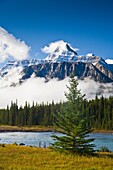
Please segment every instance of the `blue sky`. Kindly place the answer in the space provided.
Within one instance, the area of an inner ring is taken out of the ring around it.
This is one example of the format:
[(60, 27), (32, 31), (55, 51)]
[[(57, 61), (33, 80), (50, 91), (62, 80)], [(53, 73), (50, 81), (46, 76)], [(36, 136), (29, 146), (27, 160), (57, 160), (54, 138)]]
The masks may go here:
[(95, 53), (95, 54), (103, 57), (104, 59), (109, 58), (113, 58), (113, 0), (0, 0), (0, 26), (7, 30), (8, 32), (13, 34), (15, 37), (25, 41), (31, 48), (30, 54), (34, 58), (36, 53), (40, 53), (39, 58), (45, 57), (41, 53), (40, 49), (49, 43), (58, 40), (62, 40), (69, 42), (72, 46), (80, 49), (79, 54), (85, 54), (91, 52)]

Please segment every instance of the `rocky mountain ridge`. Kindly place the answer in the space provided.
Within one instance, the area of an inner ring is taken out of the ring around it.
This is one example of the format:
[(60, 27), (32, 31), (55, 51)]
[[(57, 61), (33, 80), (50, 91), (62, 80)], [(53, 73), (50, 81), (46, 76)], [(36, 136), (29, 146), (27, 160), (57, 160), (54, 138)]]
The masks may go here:
[(43, 60), (39, 59), (35, 59), (19, 61), (9, 61), (6, 65), (1, 68), (0, 73), (0, 85), (5, 86), (11, 86), (19, 84), (32, 77), (42, 77), (47, 81), (51, 80), (49, 79), (57, 78), (58, 80), (62, 80), (67, 77), (72, 73), (80, 79), (90, 78), (101, 83), (106, 83), (113, 82), (113, 64), (107, 64), (107, 62), (102, 58), (91, 53), (90, 53), (86, 55), (78, 55), (77, 50), (77, 49), (72, 48), (71, 45), (63, 41), (57, 41), (51, 49), (47, 49), (50, 47), (46, 47), (44, 50), (48, 51), (48, 56), (44, 59)]

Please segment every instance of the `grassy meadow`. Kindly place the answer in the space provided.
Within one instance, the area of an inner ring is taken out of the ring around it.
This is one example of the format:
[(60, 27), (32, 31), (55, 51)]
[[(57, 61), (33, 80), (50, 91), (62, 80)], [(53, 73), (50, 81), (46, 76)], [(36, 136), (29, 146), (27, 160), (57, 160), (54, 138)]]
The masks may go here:
[(91, 157), (67, 155), (63, 153), (63, 154), (53, 151), (49, 149), (43, 148), (38, 148), (25, 146), (11, 145), (5, 145), (1, 144), (0, 147), (0, 170), (57, 170), (55, 169), (62, 170), (108, 170), (113, 170), (113, 153), (101, 153), (96, 155), (98, 156), (91, 156)]

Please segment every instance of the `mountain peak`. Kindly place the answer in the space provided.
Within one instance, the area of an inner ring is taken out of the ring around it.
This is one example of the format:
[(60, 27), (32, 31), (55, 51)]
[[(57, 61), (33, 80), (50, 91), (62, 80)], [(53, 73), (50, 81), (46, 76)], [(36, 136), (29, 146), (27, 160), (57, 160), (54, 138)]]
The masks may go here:
[(71, 47), (70, 46), (69, 44), (66, 44), (66, 47), (68, 51), (72, 52), (76, 55), (78, 55), (76, 51)]
[(72, 57), (73, 59), (73, 57), (78, 55), (76, 51), (79, 49), (74, 48), (68, 43), (62, 40), (54, 42), (53, 42), (49, 44), (50, 45), (44, 47), (42, 50), (43, 52), (48, 54), (48, 55), (45, 60), (48, 60), (54, 62), (60, 62), (65, 61), (67, 62), (71, 60)]

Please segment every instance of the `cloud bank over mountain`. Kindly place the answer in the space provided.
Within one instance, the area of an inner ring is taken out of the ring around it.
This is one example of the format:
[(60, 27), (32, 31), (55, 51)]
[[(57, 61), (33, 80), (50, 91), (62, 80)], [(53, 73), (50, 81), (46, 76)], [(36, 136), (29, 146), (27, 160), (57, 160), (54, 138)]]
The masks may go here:
[[(67, 90), (66, 85), (69, 85), (69, 78), (67, 78), (61, 81), (56, 80), (58, 79), (53, 79), (46, 83), (44, 78), (31, 78), (26, 81), (20, 86), (19, 85), (15, 87), (9, 87), (1, 88), (0, 91), (0, 98), (2, 99), (0, 102), (0, 108), (4, 108), (5, 107), (11, 103), (11, 101), (16, 101), (16, 99), (18, 100), (18, 104), (20, 105), (24, 105), (26, 100), (27, 101), (28, 101), (31, 105), (33, 101), (40, 103), (45, 102), (45, 103), (54, 101), (55, 102), (65, 101), (66, 99), (64, 93), (68, 91)], [(78, 88), (81, 89), (82, 94), (86, 94), (86, 98), (90, 99), (94, 98), (96, 94), (104, 95), (106, 97), (108, 97), (113, 94), (113, 84), (110, 83), (106, 84), (101, 84), (96, 82), (88, 79), (84, 81), (80, 80), (78, 81), (79, 83)]]
[(0, 28), (0, 62), (1, 62), (5, 61), (8, 57), (12, 57), (13, 59), (20, 60), (26, 59), (29, 55), (30, 46), (29, 48), (28, 44), (27, 46), (25, 42), (20, 40), (21, 39), (16, 39), (13, 35), (9, 33), (4, 29), (1, 26)]
[(47, 103), (48, 102), (52, 102), (53, 99), (55, 102), (59, 102), (61, 100), (65, 100), (64, 91), (66, 91), (66, 84), (68, 84), (68, 78), (62, 81), (58, 81), (57, 79), (50, 80), (49, 82), (45, 83), (45, 79), (43, 78), (30, 78), (21, 85), (21, 86), (19, 85), (15, 87), (9, 87), (1, 88), (0, 91), (0, 95), (2, 100), (0, 102), (0, 108), (3, 108), (7, 106), (7, 104), (10, 104), (12, 100), (13, 101), (16, 101), (17, 98), (19, 105), (24, 105), (25, 103), (25, 101), (28, 101), (31, 105), (33, 101), (34, 101), (38, 103), (42, 103), (43, 102)]

